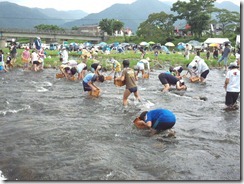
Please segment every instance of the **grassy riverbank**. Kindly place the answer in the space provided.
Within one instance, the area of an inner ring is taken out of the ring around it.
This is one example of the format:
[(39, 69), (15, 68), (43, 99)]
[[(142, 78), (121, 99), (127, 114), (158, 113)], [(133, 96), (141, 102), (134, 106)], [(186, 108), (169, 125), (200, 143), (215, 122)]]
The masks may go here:
[[(153, 51), (147, 51), (145, 58), (148, 57), (151, 59), (150, 66), (151, 64), (151, 68), (156, 68), (161, 67), (165, 65), (179, 66), (180, 65), (184, 67), (185, 67), (187, 63), (191, 62), (195, 55), (194, 53), (191, 53), (190, 58), (189, 60), (186, 60), (183, 55), (183, 52), (179, 52), (167, 54), (163, 52), (158, 54), (158, 58), (156, 59), (154, 55)], [(118, 53), (115, 51), (110, 51), (112, 52), (108, 55), (99, 52), (95, 59), (99, 61), (102, 65), (102, 66), (108, 70), (111, 69), (111, 64), (110, 66), (107, 62), (108, 59), (113, 58), (121, 62), (125, 59), (129, 59), (131, 62), (131, 67), (135, 67), (134, 66), (140, 59), (141, 52), (134, 53), (134, 51), (127, 51), (124, 53)], [(55, 68), (61, 65), (61, 63), (59, 60), (58, 50), (54, 51), (46, 50), (47, 58), (46, 56), (45, 63), (45, 68)], [(213, 68), (218, 66), (217, 59), (213, 59), (212, 54), (211, 55), (209, 60), (206, 59), (206, 53), (202, 52), (201, 53), (201, 57), (203, 58), (210, 68)], [(17, 59), (14, 65), (14, 67), (22, 67), (23, 65), (22, 61), (21, 60), (21, 55), (24, 49), (18, 49)], [(77, 60), (78, 63), (82, 61), (80, 57), (81, 54), (77, 52), (69, 52), (69, 59), (72, 59)], [(6, 47), (4, 50), (3, 48), (5, 61), (6, 61), (7, 54), (9, 51)], [(87, 64), (89, 70), (89, 66), (95, 61), (92, 59), (88, 59)], [(236, 58), (232, 54), (229, 58), (229, 62), (233, 62)]]

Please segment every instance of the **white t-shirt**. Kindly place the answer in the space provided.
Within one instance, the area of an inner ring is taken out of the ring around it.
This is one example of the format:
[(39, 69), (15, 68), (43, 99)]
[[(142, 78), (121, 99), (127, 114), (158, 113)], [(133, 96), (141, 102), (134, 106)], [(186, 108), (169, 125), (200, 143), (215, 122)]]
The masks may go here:
[(227, 92), (240, 92), (240, 70), (236, 69), (231, 69), (233, 70), (230, 70), (227, 72), (226, 79), (229, 79), (229, 84), (227, 86)]
[(86, 66), (86, 64), (85, 63), (81, 63), (77, 65), (77, 69), (78, 73), (82, 73), (81, 72)]
[(62, 60), (62, 64), (67, 64), (68, 62), (68, 54), (67, 50), (63, 50), (61, 53), (63, 61)]
[(33, 64), (33, 61), (38, 61), (39, 59), (39, 55), (35, 52), (34, 51), (31, 55), (31, 60)]
[(69, 66), (77, 66), (77, 62), (74, 60), (69, 60), (68, 63)]
[(209, 70), (209, 68), (207, 64), (205, 63), (203, 59), (202, 59), (198, 61), (197, 60), (197, 64), (198, 74), (201, 75), (204, 71)]

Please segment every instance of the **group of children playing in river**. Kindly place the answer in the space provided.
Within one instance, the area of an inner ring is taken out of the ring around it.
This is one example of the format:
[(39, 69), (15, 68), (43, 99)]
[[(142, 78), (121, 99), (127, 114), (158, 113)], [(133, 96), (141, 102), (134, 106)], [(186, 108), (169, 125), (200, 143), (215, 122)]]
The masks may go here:
[[(59, 68), (61, 72), (56, 75), (57, 78), (65, 78), (69, 80), (78, 80), (82, 81), (83, 89), (91, 95), (99, 96), (101, 90), (94, 82), (105, 82), (103, 81), (114, 79), (115, 86), (119, 80), (122, 84), (118, 86), (125, 86), (125, 90), (123, 94), (123, 104), (126, 108), (128, 105), (128, 97), (133, 93), (137, 101), (141, 102), (137, 84), (139, 73), (142, 72), (142, 78), (148, 78), (151, 71), (150, 66), (150, 58), (142, 59), (139, 60), (133, 70), (130, 66), (130, 61), (126, 59), (122, 61), (122, 64), (113, 58), (108, 61), (112, 66), (112, 71), (110, 74), (114, 73), (113, 77), (104, 76), (102, 73), (103, 68), (97, 61), (90, 66), (91, 72), (87, 73), (88, 69), (86, 61), (87, 61), (87, 56), (82, 56), (84, 57), (82, 62), (78, 63), (74, 60), (70, 60), (66, 63), (61, 64)], [(192, 82), (198, 82), (205, 83), (210, 70), (208, 66), (203, 59), (196, 55), (193, 60), (186, 65), (187, 73), (184, 75), (180, 75), (184, 69), (182, 66), (173, 67), (171, 66), (167, 72), (163, 72), (158, 75), (159, 80), (164, 87), (162, 91), (166, 92), (170, 90), (172, 86), (176, 86), (176, 90), (187, 90), (187, 86), (183, 80), (188, 74), (190, 75), (189, 80)], [(229, 67), (230, 72), (228, 71), (224, 86), (227, 91), (226, 96), (226, 101), (225, 103), (229, 109), (236, 109), (236, 102), (238, 98), (240, 90), (238, 84), (240, 87), (240, 55), (233, 65), (233, 62), (230, 69)], [(24, 62), (23, 69), (29, 69), (29, 63), (33, 63), (33, 70), (36, 71), (43, 69), (43, 65), (45, 56), (41, 50), (37, 52), (34, 50), (30, 55), (28, 47), (22, 54), (22, 61)], [(146, 115), (154, 112), (146, 111), (133, 122), (140, 126), (144, 125), (148, 128), (155, 126), (157, 119), (149, 121), (148, 117)], [(0, 52), (0, 70), (7, 71), (4, 66), (2, 49)], [(158, 127), (165, 127), (162, 129), (167, 129), (170, 127), (174, 126), (175, 122), (167, 122), (168, 126), (163, 126), (164, 122), (159, 123)], [(166, 113), (166, 109), (158, 109), (154, 113)], [(172, 117), (174, 117), (173, 113), (171, 112)], [(145, 69), (145, 68), (147, 68), (147, 73)]]

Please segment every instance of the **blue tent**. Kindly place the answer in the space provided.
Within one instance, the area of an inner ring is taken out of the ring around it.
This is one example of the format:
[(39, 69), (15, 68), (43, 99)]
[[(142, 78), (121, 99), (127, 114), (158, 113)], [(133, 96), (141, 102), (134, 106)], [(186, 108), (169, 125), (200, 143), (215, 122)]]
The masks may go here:
[(161, 49), (168, 54), (170, 53), (170, 52), (166, 46), (161, 46)]
[(121, 43), (117, 42), (114, 42), (113, 45), (115, 47), (116, 47)]
[(184, 50), (185, 48), (186, 47), (182, 44), (179, 44), (177, 47), (178, 50)]

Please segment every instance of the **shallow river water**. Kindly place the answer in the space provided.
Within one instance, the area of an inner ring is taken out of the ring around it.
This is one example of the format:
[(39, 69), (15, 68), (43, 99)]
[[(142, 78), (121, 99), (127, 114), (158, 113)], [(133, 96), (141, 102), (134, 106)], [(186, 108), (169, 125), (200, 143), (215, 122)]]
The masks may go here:
[[(225, 78), (222, 71), (213, 69), (208, 76), (206, 85), (194, 84), (185, 81), (189, 89), (185, 92), (173, 91), (166, 93), (161, 93), (162, 86), (158, 78), (159, 70), (152, 72), (149, 80), (139, 79), (138, 84), (142, 102), (136, 105), (132, 94), (129, 99), (129, 107), (125, 109), (122, 105), (122, 95), (125, 87), (115, 87), (112, 81), (97, 84), (102, 90), (101, 96), (97, 98), (91, 98), (84, 92), (80, 82), (74, 82), (63, 79), (56, 79), (55, 75), (58, 71), (54, 69), (47, 69), (42, 72), (23, 72), (20, 68), (7, 73), (0, 73), (0, 89), (1, 93), (0, 104), (0, 169), (5, 177), (9, 180), (29, 181), (40, 180), (94, 180), (173, 180), (177, 181), (192, 180), (241, 180), (240, 134), (240, 110), (228, 112), (224, 111), (225, 92), (223, 86)], [(142, 110), (154, 109), (159, 107), (165, 108), (174, 112), (177, 118), (174, 128), (177, 137), (165, 137), (164, 132), (150, 137), (149, 131), (137, 129), (132, 122)], [(200, 99), (199, 97), (206, 97), (206, 101)]]

